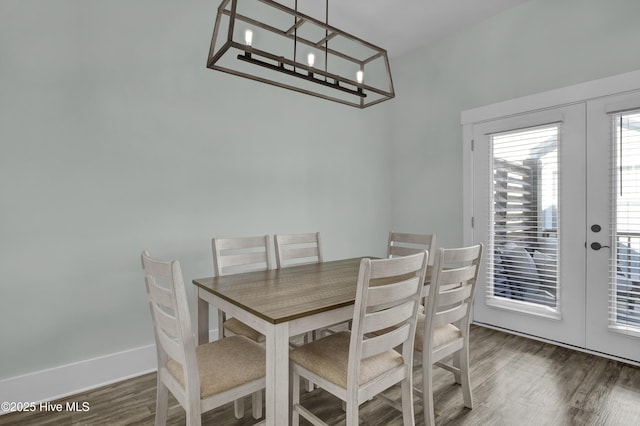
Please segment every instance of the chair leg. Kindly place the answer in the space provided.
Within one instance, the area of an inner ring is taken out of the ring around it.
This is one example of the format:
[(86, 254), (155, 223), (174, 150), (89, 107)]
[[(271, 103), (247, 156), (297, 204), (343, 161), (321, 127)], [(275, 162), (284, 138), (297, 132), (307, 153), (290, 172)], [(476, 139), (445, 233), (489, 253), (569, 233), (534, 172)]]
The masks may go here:
[(186, 411), (186, 426), (201, 426), (202, 423), (200, 407), (200, 399), (193, 399), (187, 404)]
[(300, 401), (300, 376), (296, 373), (290, 370), (291, 384), (291, 407), (292, 419), (291, 426), (299, 426), (300, 415), (296, 409), (296, 405), (298, 405)]
[(187, 411), (186, 418), (186, 425), (189, 426), (201, 426), (201, 415), (199, 412), (197, 413)]
[(346, 426), (359, 426), (359, 407), (356, 400), (352, 399), (346, 402)]
[(465, 342), (465, 345), (461, 351), (460, 349), (460, 369), (461, 383), (463, 395), (464, 403), (465, 407), (472, 409), (473, 407), (473, 403), (470, 380), (469, 359), (468, 342)]
[(461, 377), (461, 363), (462, 351), (463, 350), (459, 351), (453, 355), (452, 363), (453, 367), (457, 369), (457, 372), (453, 372), (454, 378), (455, 383), (460, 384), (462, 384)]
[(401, 382), (402, 402), (403, 422), (404, 426), (415, 426), (415, 418), (413, 400), (413, 391), (412, 372), (410, 371), (407, 377)]
[(234, 401), (234, 412), (236, 419), (241, 419), (244, 415), (244, 399), (238, 399)]
[(423, 354), (422, 368), (423, 378), (423, 407), (425, 426), (434, 426), (435, 424), (434, 406), (433, 397), (432, 374), (433, 367), (431, 362), (431, 358), (426, 354)]
[(160, 372), (158, 372), (157, 384), (156, 407), (155, 422), (155, 426), (164, 426), (166, 425), (168, 410), (168, 389), (165, 384), (161, 382), (160, 376)]
[[(310, 331), (305, 334), (304, 339), (304, 343), (306, 344), (311, 342), (315, 340), (316, 339), (315, 332), (316, 331)], [(306, 388), (307, 392), (309, 392), (313, 391), (315, 387), (313, 382), (310, 380), (306, 379)]]
[(258, 419), (262, 417), (263, 410), (262, 401), (262, 391), (257, 391), (252, 394), (252, 411), (253, 417), (254, 419)]

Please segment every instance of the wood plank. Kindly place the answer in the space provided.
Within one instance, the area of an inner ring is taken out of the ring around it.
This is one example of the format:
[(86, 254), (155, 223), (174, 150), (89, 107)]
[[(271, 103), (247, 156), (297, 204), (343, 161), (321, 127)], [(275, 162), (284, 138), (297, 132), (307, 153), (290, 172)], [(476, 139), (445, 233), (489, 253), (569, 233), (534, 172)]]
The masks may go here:
[(355, 258), (321, 263), (300, 265), (285, 268), (206, 278), (196, 279), (192, 282), (203, 291), (208, 291), (274, 324), (288, 321), (339, 307), (353, 305), (360, 262), (360, 258)]
[[(470, 336), (471, 378), (475, 405), (473, 411), (463, 407), (461, 387), (455, 384), (451, 374), (439, 368), (434, 369), (434, 396), (437, 425), (530, 425), (563, 426), (569, 424), (597, 424), (623, 426), (637, 426), (640, 422), (640, 368), (619, 362), (478, 326), (472, 324)], [(38, 426), (51, 425), (74, 426), (153, 425), (155, 407), (156, 375), (152, 373), (59, 400), (54, 403), (89, 402), (88, 412), (52, 412), (14, 413), (0, 416), (0, 424), (4, 426)], [(319, 389), (301, 394), (301, 403), (330, 424), (345, 421), (340, 400)], [(360, 412), (360, 423), (372, 426), (402, 426), (402, 414), (377, 398), (362, 405)], [(203, 424), (248, 426), (256, 423), (249, 408), (242, 419), (235, 420), (232, 403), (203, 415)], [(185, 413), (174, 398), (170, 395), (168, 422), (170, 426), (185, 425)], [(424, 425), (421, 403), (415, 403), (416, 426)], [(400, 392), (399, 387), (393, 387), (388, 396), (398, 399)], [(421, 375), (416, 371), (413, 382), (421, 389)], [(244, 406), (251, 407), (251, 397), (246, 397)]]

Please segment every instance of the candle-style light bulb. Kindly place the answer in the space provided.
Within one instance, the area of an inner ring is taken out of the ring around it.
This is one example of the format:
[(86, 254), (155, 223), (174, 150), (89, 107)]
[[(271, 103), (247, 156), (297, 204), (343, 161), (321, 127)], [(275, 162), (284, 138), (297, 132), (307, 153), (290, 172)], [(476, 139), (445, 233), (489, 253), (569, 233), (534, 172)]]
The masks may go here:
[(313, 67), (315, 62), (315, 56), (313, 53), (309, 53), (307, 57), (307, 60), (309, 67)]
[(362, 70), (358, 70), (356, 74), (356, 79), (359, 84), (362, 84), (364, 80), (364, 73)]
[(253, 36), (253, 32), (249, 29), (248, 28), (245, 32), (245, 41), (247, 46), (251, 46), (252, 44)]

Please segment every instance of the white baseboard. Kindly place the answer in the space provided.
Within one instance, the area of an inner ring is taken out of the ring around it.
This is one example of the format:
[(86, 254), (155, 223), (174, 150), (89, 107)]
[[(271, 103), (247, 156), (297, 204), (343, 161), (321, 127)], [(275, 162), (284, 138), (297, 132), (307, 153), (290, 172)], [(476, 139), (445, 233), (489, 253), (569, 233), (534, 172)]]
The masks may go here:
[[(38, 405), (42, 402), (52, 401), (155, 371), (157, 370), (157, 361), (155, 345), (154, 344), (48, 369), (0, 380), (0, 402), (31, 403)], [(217, 339), (217, 330), (211, 330), (210, 335), (210, 341)], [(3, 405), (0, 409), (0, 415), (10, 412)]]

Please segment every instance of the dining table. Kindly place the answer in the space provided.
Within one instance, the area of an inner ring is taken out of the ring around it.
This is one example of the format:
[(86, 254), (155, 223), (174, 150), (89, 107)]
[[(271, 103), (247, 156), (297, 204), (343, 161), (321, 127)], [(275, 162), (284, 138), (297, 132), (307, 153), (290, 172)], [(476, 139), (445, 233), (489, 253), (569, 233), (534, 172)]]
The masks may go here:
[[(264, 335), (266, 356), (265, 423), (272, 426), (288, 425), (290, 421), (289, 366), (290, 337), (331, 326), (352, 319), (361, 257), (293, 266), (285, 268), (246, 272), (222, 276), (193, 279), (197, 294), (198, 344), (209, 342), (209, 309), (210, 305), (236, 318)], [(218, 338), (222, 337), (222, 324), (218, 324)]]

